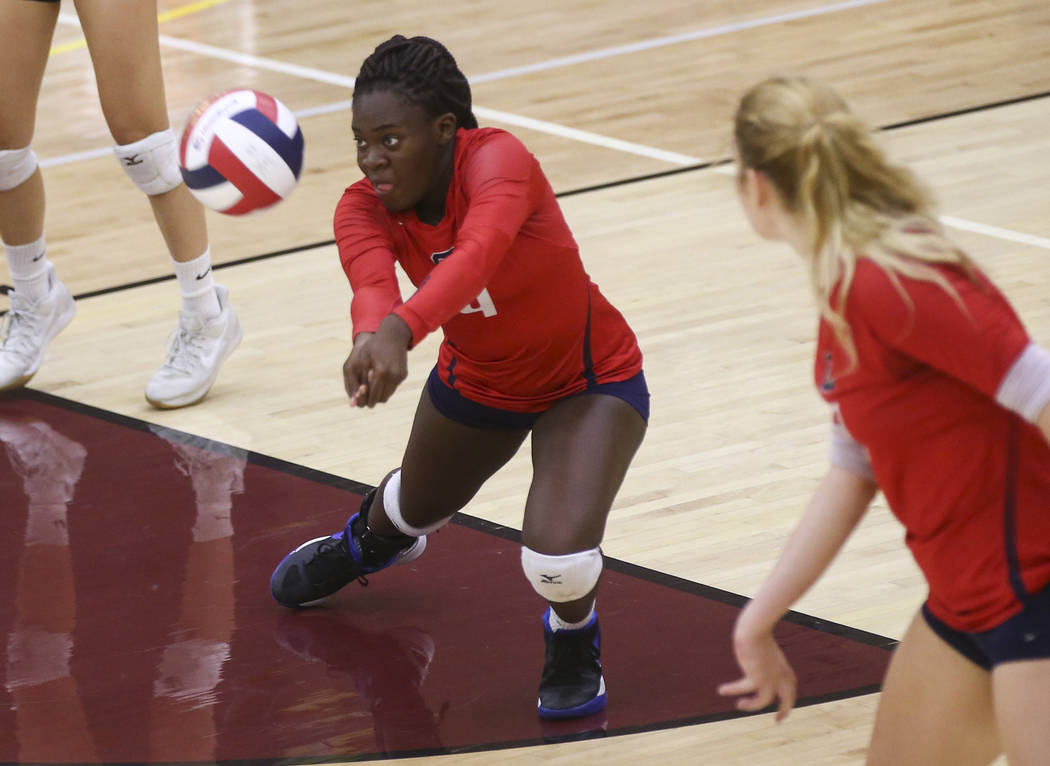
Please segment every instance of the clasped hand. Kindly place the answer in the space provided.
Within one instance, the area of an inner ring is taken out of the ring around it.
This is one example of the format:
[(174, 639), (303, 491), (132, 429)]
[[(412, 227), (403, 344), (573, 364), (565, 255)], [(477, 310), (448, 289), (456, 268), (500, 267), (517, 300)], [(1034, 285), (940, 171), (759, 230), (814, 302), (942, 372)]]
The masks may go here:
[(411, 339), (411, 330), (400, 317), (390, 313), (374, 333), (360, 333), (355, 337), (353, 349), (343, 365), (344, 384), (351, 406), (373, 408), (376, 404), (386, 402), (407, 375), (407, 354)]

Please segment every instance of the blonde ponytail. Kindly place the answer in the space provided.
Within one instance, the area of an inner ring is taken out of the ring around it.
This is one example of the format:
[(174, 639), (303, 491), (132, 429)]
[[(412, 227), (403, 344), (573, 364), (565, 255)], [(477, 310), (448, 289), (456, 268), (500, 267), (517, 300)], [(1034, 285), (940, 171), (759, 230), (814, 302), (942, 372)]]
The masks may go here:
[(811, 285), (821, 312), (854, 362), (855, 348), (843, 313), (858, 258), (865, 257), (880, 266), (899, 287), (898, 275), (934, 282), (955, 296), (954, 290), (932, 264), (952, 264), (974, 277), (973, 263), (946, 238), (934, 214), (931, 195), (909, 169), (890, 163), (872, 132), (831, 88), (802, 78), (777, 77), (761, 82), (743, 95), (736, 114), (734, 133), (740, 164), (763, 173), (773, 185), (786, 209), (806, 223)]

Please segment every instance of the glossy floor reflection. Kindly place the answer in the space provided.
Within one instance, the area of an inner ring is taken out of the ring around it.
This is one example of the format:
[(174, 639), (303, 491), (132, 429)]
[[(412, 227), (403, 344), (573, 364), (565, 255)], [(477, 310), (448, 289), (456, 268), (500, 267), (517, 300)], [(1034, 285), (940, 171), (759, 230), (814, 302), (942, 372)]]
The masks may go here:
[[(358, 504), (363, 485), (30, 391), (0, 400), (0, 578), (0, 636), (7, 651), (0, 661), (0, 761), (8, 763), (210, 762), (244, 760), (255, 764), (479, 749), (632, 732), (737, 715), (713, 688), (734, 673), (727, 638), (740, 598), (610, 559), (600, 600), (609, 705), (604, 713), (584, 720), (544, 724), (535, 715), (536, 686), (542, 662), (541, 603), (521, 577), (515, 533), (465, 516), (433, 537), (424, 558), (374, 576), (366, 589), (354, 583), (320, 608), (293, 613), (271, 602), (267, 581), (274, 564), (297, 542), (338, 528)], [(884, 671), (891, 641), (795, 615), (778, 629), (797, 670), (803, 703), (873, 691)]]

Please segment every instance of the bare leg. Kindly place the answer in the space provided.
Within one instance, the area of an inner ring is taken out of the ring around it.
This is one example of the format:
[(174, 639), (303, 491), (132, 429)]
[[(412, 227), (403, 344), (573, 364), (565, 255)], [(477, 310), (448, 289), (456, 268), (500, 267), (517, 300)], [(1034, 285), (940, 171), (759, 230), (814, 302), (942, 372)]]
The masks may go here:
[[(400, 560), (409, 561), (424, 551), (417, 535), (430, 526), (437, 527), (468, 503), (485, 481), (513, 456), (528, 434), (528, 429), (506, 430), (467, 427), (438, 413), (425, 389), (421, 395), (400, 471), (397, 510), (403, 523), (413, 528), (404, 531), (393, 523), (384, 497), (393, 472), (381, 481), (364, 517), (354, 514), (346, 525), (345, 534), (308, 541), (291, 552), (278, 566), (271, 577), (271, 592), (277, 602), (292, 607), (313, 605), (348, 583), (361, 571), (370, 572)], [(346, 541), (333, 545), (334, 538)]]
[[(78, 0), (76, 4), (95, 69), (102, 109), (114, 140), (121, 145), (130, 144), (169, 127), (158, 39), (156, 2), (141, 0), (111, 0), (101, 3), (90, 0)], [(155, 218), (171, 255), (175, 261), (184, 262), (197, 258), (208, 248), (208, 241), (204, 209), (181, 183), (169, 192), (149, 197)]]
[(1041, 659), (1008, 663), (997, 666), (992, 673), (992, 680), (995, 711), (1001, 737), (1009, 764), (1013, 766), (1047, 766), (1050, 762), (1050, 659)]
[(982, 766), (991, 762), (1000, 751), (993, 708), (991, 674), (965, 658), (934, 633), (920, 613), (915, 617), (895, 653), (888, 671), (877, 713), (867, 762), (868, 766)]
[[(402, 464), (400, 503), (402, 515), (406, 522), (419, 528), (448, 517), (464, 507), (487, 480), (513, 457), (528, 434), (528, 430), (507, 430), (472, 428), (448, 419), (436, 411), (425, 389), (419, 402)], [(400, 534), (387, 517), (383, 508), (382, 495), (388, 476), (381, 484), (369, 515), (369, 526), (377, 534), (391, 537)]]
[[(22, 149), (30, 144), (34, 131), (37, 102), (59, 9), (58, 4), (35, 2), (5, 2), (0, 5), (0, 25), (8, 41), (17, 40), (18, 44), (0, 44), (0, 92), (3, 102), (0, 112), (0, 150)], [(9, 245), (21, 245), (36, 241), (43, 235), (45, 205), (44, 188), (39, 167), (28, 179), (13, 189), (0, 192), (0, 238)]]
[[(146, 398), (156, 408), (176, 408), (196, 404), (206, 396), (217, 377), (220, 367), (241, 341), (242, 331), (235, 313), (230, 309), (226, 288), (214, 282), (204, 210), (180, 180), (172, 163), (169, 140), (156, 147), (158, 176), (178, 185), (166, 191), (148, 196), (152, 211), (170, 253), (182, 301), (178, 329), (172, 338), (164, 365), (147, 381)], [(77, 0), (77, 6), (94, 66), (102, 109), (114, 140), (121, 149), (117, 155), (129, 160), (137, 155), (140, 146), (128, 147), (169, 128), (158, 37), (156, 1), (136, 0)]]
[(75, 312), (74, 301), (68, 289), (55, 276), (53, 264), (47, 259), (44, 234), (45, 200), (43, 180), (30, 149), (34, 131), (36, 107), (58, 12), (58, 4), (35, 2), (0, 2), (0, 25), (4, 38), (0, 51), (0, 149), (4, 153), (0, 181), (0, 237), (14, 290), (0, 340), (0, 391), (18, 389), (30, 380), (42, 364), (48, 344), (71, 320)]
[[(646, 424), (639, 414), (622, 399), (598, 394), (573, 397), (559, 403), (542, 415), (534, 425), (532, 451), (534, 475), (526, 505), (523, 532), (523, 543), (537, 552), (552, 555), (564, 555), (597, 547), (602, 539), (608, 514), (631, 461), (645, 434)], [(594, 592), (576, 601), (552, 604), (552, 608), (566, 622), (578, 622), (587, 617), (594, 600)]]

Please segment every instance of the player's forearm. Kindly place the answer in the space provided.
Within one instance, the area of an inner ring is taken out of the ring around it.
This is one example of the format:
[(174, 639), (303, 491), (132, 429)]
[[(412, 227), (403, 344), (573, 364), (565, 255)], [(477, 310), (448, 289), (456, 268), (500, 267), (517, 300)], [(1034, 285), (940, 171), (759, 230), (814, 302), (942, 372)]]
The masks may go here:
[(811, 587), (830, 564), (867, 509), (878, 487), (872, 482), (833, 465), (819, 485), (772, 571), (758, 593), (745, 608), (738, 620), (735, 632), (738, 636), (753, 635), (770, 630), (777, 620)]
[[(482, 236), (472, 233), (460, 232), (452, 255), (438, 263), (412, 296), (395, 312), (412, 330), (414, 344), (418, 344), (424, 336), (434, 331), (461, 313), (466, 313), (467, 308), (480, 301), (503, 257), (512, 243), (495, 229), (488, 229)], [(485, 317), (490, 314), (483, 310)]]

